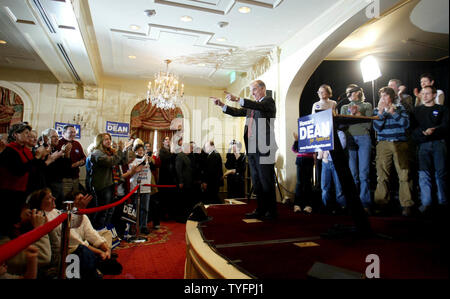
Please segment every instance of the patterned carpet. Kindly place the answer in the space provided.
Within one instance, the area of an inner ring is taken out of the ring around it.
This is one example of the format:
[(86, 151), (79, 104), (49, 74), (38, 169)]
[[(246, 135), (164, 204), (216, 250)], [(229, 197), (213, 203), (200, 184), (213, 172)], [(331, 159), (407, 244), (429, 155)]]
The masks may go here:
[(103, 279), (182, 279), (184, 276), (184, 269), (186, 253), (185, 232), (185, 224), (174, 222), (162, 222), (159, 231), (152, 230), (150, 234), (145, 236), (148, 238), (147, 242), (141, 243), (129, 243), (121, 240), (121, 244), (114, 251), (118, 256), (118, 261), (122, 264), (123, 268), (122, 274), (118, 275), (105, 275)]

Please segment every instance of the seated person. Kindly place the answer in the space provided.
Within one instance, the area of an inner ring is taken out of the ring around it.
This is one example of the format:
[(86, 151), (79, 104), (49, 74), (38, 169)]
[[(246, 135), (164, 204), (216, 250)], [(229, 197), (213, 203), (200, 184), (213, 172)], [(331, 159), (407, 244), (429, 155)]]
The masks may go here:
[(26, 262), (26, 269), (24, 275), (16, 275), (8, 273), (7, 263), (0, 264), (0, 279), (33, 279), (37, 278), (38, 260), (38, 253), (39, 251), (37, 247), (33, 245), (29, 245), (24, 251)]
[[(74, 253), (80, 257), (81, 267), (81, 278), (88, 278), (92, 279), (99, 278), (96, 270), (98, 266), (98, 261), (111, 259), (112, 235), (109, 230), (105, 230), (99, 233), (94, 229), (87, 215), (74, 215), (72, 217), (68, 254)], [(61, 212), (55, 209), (55, 199), (52, 194), (50, 189), (47, 188), (34, 192), (30, 198), (30, 205), (41, 210), (47, 216), (50, 221), (59, 216)], [(85, 208), (92, 198), (89, 194), (85, 196), (80, 192), (71, 192), (66, 197), (66, 201), (74, 201), (73, 206), (80, 209)], [(61, 235), (61, 224), (51, 233), (52, 247), (53, 252), (52, 259), (52, 263), (59, 263), (60, 249), (59, 247)]]
[[(51, 257), (51, 248), (48, 234), (44, 236), (31, 245), (27, 248), (5, 262), (0, 268), (0, 273), (3, 273), (3, 278), (36, 278), (38, 268), (45, 267), (50, 263)], [(46, 223), (47, 220), (42, 211), (32, 210), (25, 204), (17, 217), (10, 217), (12, 222), (5, 224), (0, 227), (0, 246), (18, 237), (23, 234), (36, 228)]]

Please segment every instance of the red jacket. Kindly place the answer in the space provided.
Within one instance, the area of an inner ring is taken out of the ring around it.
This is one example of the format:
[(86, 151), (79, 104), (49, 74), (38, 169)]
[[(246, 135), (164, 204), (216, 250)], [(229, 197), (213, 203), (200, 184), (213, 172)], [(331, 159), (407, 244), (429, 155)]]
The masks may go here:
[(28, 184), (29, 172), (31, 166), (30, 162), (34, 159), (32, 152), (26, 147), (22, 146), (15, 142), (11, 142), (6, 147), (12, 150), (5, 149), (1, 158), (2, 162), (0, 165), (0, 189), (25, 192)]

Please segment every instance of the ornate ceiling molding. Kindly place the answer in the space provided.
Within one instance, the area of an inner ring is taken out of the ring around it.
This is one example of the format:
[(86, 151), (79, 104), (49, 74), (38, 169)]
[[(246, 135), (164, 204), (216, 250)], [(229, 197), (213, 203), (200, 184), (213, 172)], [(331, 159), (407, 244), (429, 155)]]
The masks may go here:
[(270, 9), (274, 9), (278, 7), (284, 0), (273, 0), (269, 1), (270, 3), (261, 1), (251, 0), (224, 0), (220, 1), (216, 0), (201, 1), (197, 0), (154, 0), (154, 3), (157, 4), (188, 9), (190, 9), (213, 14), (223, 15), (227, 15), (233, 8), (237, 3), (240, 3)]

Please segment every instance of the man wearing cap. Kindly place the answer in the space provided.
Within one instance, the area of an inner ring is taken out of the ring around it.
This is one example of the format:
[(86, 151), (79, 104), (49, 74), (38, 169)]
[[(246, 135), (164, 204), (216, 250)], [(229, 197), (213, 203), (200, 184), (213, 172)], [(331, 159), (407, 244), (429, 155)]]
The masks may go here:
[(79, 168), (85, 164), (86, 157), (84, 153), (83, 149), (80, 143), (75, 140), (76, 134), (76, 128), (72, 125), (66, 125), (63, 129), (63, 135), (60, 139), (56, 148), (59, 152), (62, 147), (68, 144), (71, 144), (72, 148), (70, 152), (71, 168), (67, 171), (62, 174), (63, 178), (63, 190), (65, 196), (72, 191), (79, 192)]
[[(371, 157), (371, 143), (370, 130), (372, 125), (370, 121), (365, 123), (361, 123), (349, 125), (345, 130), (349, 155), (349, 165), (355, 184), (359, 191), (361, 201), (366, 212), (370, 212), (371, 198), (369, 187), (370, 183), (369, 178), (369, 173)], [(356, 85), (346, 91), (351, 94), (349, 98), (351, 102), (347, 105), (342, 106), (340, 114), (344, 115), (363, 116), (372, 116), (373, 112), (372, 105), (365, 101), (364, 90)]]

